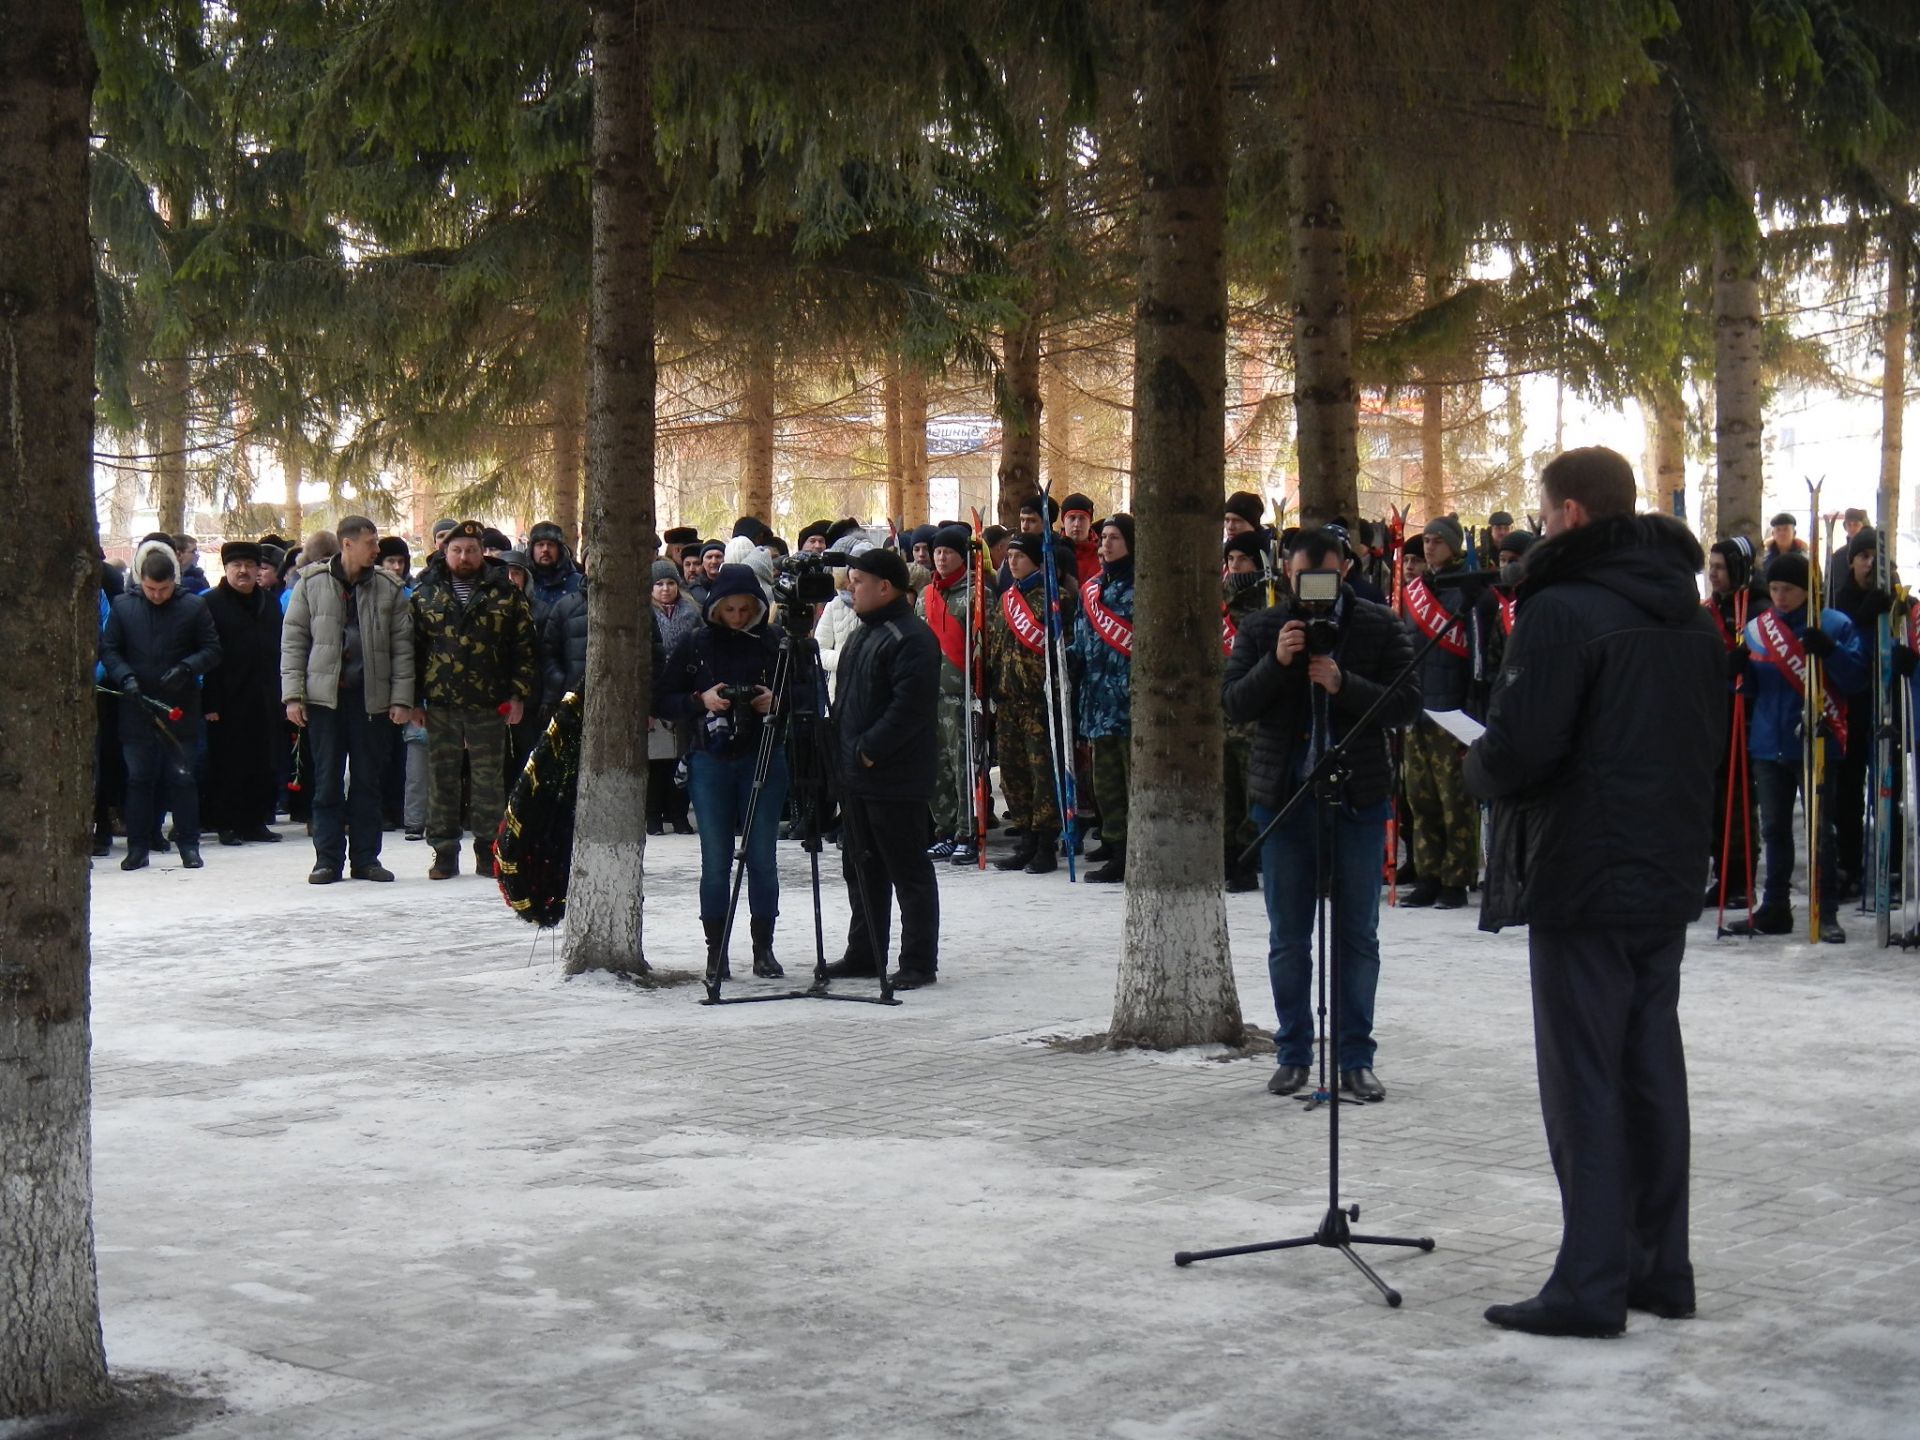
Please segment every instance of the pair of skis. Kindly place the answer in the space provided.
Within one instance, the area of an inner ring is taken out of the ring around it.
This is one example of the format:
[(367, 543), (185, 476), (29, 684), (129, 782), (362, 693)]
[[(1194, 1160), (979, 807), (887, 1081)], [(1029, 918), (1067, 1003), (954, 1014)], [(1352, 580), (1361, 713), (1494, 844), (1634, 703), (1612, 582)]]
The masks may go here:
[(1049, 475), (1042, 485), (1043, 510), (1042, 525), (1046, 640), (1043, 677), (1049, 744), (1053, 754), (1054, 786), (1070, 883), (1077, 883), (1077, 788), (1074, 760), (1071, 684), (1066, 663), (1066, 644), (1053, 545), (1053, 505), (1050, 492), (1052, 480)]
[[(1399, 837), (1399, 777), (1402, 755), (1402, 731), (1395, 729), (1389, 732), (1390, 788), (1385, 847), (1383, 885), (1389, 907), (1397, 907), (1397, 885)], [(1404, 533), (1406, 514), (1399, 507), (1390, 505), (1390, 518), (1387, 528), (1388, 558), (1391, 570), (1390, 606), (1397, 618), (1404, 616)]]
[(985, 728), (985, 681), (986, 623), (984, 572), (984, 553), (980, 510), (971, 509), (973, 531), (967, 557), (969, 591), (966, 621), (964, 728), (965, 772), (970, 793), (961, 795), (961, 810), (973, 812), (974, 846), (977, 868), (984, 871), (986, 864), (986, 835), (991, 801)]
[[(1826, 748), (1821, 731), (1824, 708), (1823, 668), (1817, 655), (1807, 657), (1807, 677), (1803, 692), (1802, 743), (1802, 774), (1805, 797), (1806, 849), (1808, 860), (1809, 943), (1820, 943), (1820, 838), (1821, 834), (1820, 797), (1824, 781)], [(1820, 494), (1824, 481), (1809, 480), (1810, 504), (1809, 542), (1820, 549), (1810, 557), (1807, 628), (1808, 633), (1821, 629), (1824, 569), (1829, 548), (1822, 540)]]
[[(1726, 936), (1725, 919), (1735, 804), (1740, 808), (1742, 853), (1745, 869), (1749, 937), (1753, 934), (1753, 914), (1755, 906), (1754, 855), (1746, 717), (1746, 680), (1736, 682), (1732, 704), (1731, 724), (1718, 891), (1717, 936)], [(1735, 645), (1744, 643), (1750, 585), (1744, 582), (1733, 595)]]

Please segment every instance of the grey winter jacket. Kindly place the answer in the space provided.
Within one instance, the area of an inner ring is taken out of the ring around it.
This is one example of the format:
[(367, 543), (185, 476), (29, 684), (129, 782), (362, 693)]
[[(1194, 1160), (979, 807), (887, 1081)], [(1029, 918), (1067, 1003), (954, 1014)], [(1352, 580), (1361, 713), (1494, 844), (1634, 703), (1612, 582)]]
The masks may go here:
[[(347, 587), (338, 556), (302, 569), (291, 587), (282, 626), (281, 659), (281, 694), (283, 703), (302, 702), (330, 709), (337, 706), (345, 628)], [(412, 708), (416, 697), (416, 659), (411, 610), (403, 587), (391, 576), (377, 569), (363, 573), (356, 591), (363, 661), (363, 700), (369, 715), (381, 714), (394, 705)]]

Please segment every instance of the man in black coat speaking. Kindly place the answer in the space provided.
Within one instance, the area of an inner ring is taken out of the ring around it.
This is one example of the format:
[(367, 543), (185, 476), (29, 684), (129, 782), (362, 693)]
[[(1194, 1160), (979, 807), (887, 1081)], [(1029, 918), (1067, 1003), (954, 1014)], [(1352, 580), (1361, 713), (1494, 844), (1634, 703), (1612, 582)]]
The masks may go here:
[[(1343, 739), (1411, 662), (1415, 650), (1408, 630), (1389, 609), (1357, 597), (1350, 586), (1339, 584), (1337, 601), (1318, 618), (1336, 629), (1330, 650), (1310, 645), (1310, 611), (1292, 598), (1249, 618), (1239, 629), (1223, 680), (1223, 705), (1229, 721), (1256, 725), (1247, 775), (1255, 825), (1263, 829), (1300, 786), (1326, 748)], [(1380, 966), (1377, 932), (1385, 824), (1393, 790), (1385, 730), (1409, 724), (1422, 713), (1419, 677), (1408, 675), (1346, 752), (1347, 775), (1330, 817), (1332, 923), (1339, 991), (1339, 1033), (1335, 1038), (1341, 1088), (1364, 1102), (1384, 1100), (1385, 1092), (1374, 1074), (1373, 1012)], [(1276, 1068), (1267, 1085), (1271, 1094), (1291, 1095), (1307, 1082), (1316, 1034), (1310, 996), (1321, 798), (1305, 798), (1266, 838), (1261, 851), (1262, 884), (1269, 921), (1269, 974), (1277, 1015)], [(1348, 559), (1344, 536), (1319, 530), (1297, 540), (1287, 564), (1297, 595), (1306, 572), (1325, 572), (1337, 581)]]
[(1688, 1245), (1689, 1124), (1685, 1064), (1676, 1007), (1687, 924), (1698, 918), (1713, 834), (1711, 808), (1724, 733), (1725, 655), (1695, 587), (1703, 551), (1683, 525), (1662, 515), (1635, 516), (1636, 480), (1625, 458), (1597, 446), (1561, 454), (1542, 473), (1546, 536), (1525, 558), (1518, 613), (1483, 735), (1467, 754), (1465, 776), (1470, 793), (1495, 805), (1482, 929), (1529, 922), (1538, 1081), (1549, 1147), (1561, 1194), (1564, 1232), (1554, 1270), (1537, 1297), (1487, 1309), (1491, 1324), (1536, 1334), (1599, 1336), (1620, 1333), (1631, 1307), (1674, 1319), (1692, 1313), (1695, 1299)]
[(874, 976), (884, 967), (891, 927), (891, 901), (897, 893), (901, 912), (900, 965), (890, 981), (895, 989), (914, 989), (937, 982), (939, 901), (932, 861), (925, 853), (930, 835), (930, 809), (939, 751), (936, 720), (941, 653), (931, 629), (913, 613), (906, 564), (895, 551), (874, 548), (850, 561), (849, 584), (860, 625), (840, 651), (833, 718), (843, 813), (843, 867), (852, 909), (845, 957), (827, 967), (829, 976)]

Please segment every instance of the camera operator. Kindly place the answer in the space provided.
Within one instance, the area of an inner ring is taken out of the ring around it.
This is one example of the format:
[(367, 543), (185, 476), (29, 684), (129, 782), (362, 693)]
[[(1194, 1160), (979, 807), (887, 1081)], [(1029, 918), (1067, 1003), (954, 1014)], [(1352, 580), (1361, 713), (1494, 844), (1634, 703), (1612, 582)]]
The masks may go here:
[(930, 824), (929, 809), (939, 765), (936, 719), (942, 658), (934, 633), (912, 612), (906, 562), (894, 551), (873, 547), (850, 560), (849, 586), (859, 627), (842, 648), (838, 666), (834, 718), (843, 814), (843, 868), (852, 909), (845, 957), (826, 968), (830, 977), (875, 976), (886, 961), (893, 895), (898, 894), (901, 913), (900, 967), (891, 980), (895, 989), (913, 989), (937, 982), (939, 903), (932, 858), (926, 852)]
[[(1338, 742), (1413, 660), (1412, 638), (1390, 609), (1358, 598), (1339, 578), (1347, 557), (1340, 539), (1317, 530), (1300, 537), (1288, 559), (1294, 595), (1246, 620), (1239, 628), (1223, 681), (1223, 705), (1229, 722), (1256, 724), (1248, 779), (1256, 825), (1264, 827), (1306, 778), (1325, 749)], [(1385, 730), (1409, 724), (1422, 713), (1418, 676), (1410, 676), (1397, 690), (1349, 751), (1331, 828), (1332, 927), (1342, 1017), (1336, 1044), (1341, 1087), (1362, 1101), (1384, 1100), (1385, 1092), (1374, 1075), (1373, 1007), (1379, 972), (1377, 921), (1391, 774)], [(1309, 796), (1267, 837), (1261, 852), (1262, 884), (1269, 921), (1269, 973), (1277, 1015), (1276, 1069), (1266, 1088), (1275, 1095), (1291, 1095), (1307, 1082), (1315, 1035), (1310, 991), (1321, 797)], [(1315, 710), (1324, 717), (1324, 732), (1316, 733)], [(1331, 598), (1312, 601), (1320, 589)]]
[[(714, 579), (706, 608), (706, 623), (681, 639), (668, 657), (657, 686), (656, 714), (671, 721), (692, 719), (692, 744), (688, 759), (688, 789), (701, 843), (700, 914), (711, 964), (722, 942), (728, 907), (734, 838), (745, 819), (753, 786), (762, 724), (774, 709), (773, 681), (782, 631), (767, 621), (767, 609), (757, 575), (746, 565), (723, 565)], [(784, 748), (775, 745), (745, 845), (754, 975), (771, 978), (784, 974), (771, 949), (778, 905), (777, 836), (790, 778)], [(726, 955), (719, 955), (721, 978), (730, 978)]]

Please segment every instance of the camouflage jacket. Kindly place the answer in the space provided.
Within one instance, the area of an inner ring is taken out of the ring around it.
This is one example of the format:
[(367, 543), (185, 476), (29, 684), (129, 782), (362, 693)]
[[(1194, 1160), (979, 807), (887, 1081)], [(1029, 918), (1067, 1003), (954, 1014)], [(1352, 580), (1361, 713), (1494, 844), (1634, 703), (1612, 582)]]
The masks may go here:
[(421, 705), (451, 710), (491, 710), (512, 699), (531, 700), (535, 694), (537, 669), (535, 632), (530, 607), (524, 595), (505, 579), (485, 573), (477, 579), (468, 602), (462, 607), (449, 575), (441, 569), (416, 590), (411, 600)]

